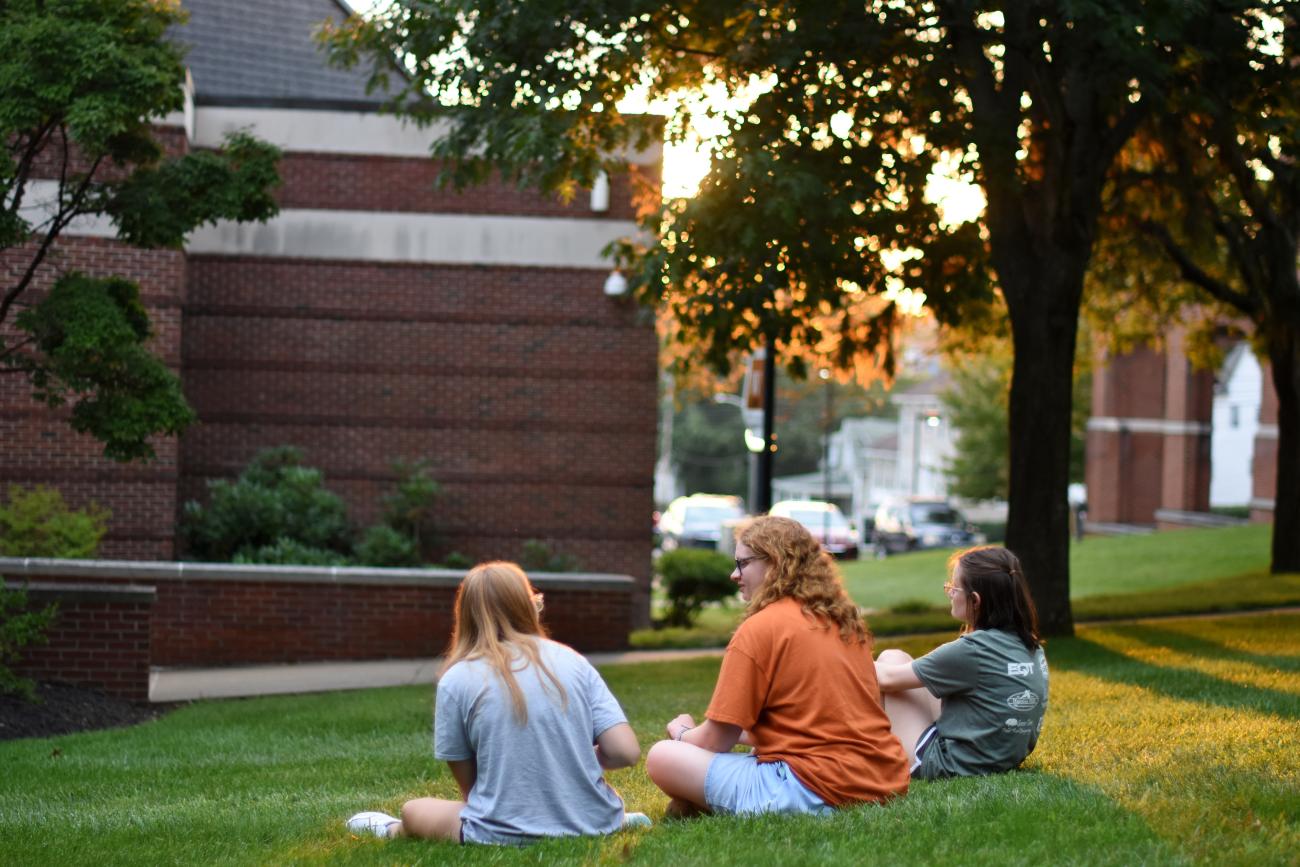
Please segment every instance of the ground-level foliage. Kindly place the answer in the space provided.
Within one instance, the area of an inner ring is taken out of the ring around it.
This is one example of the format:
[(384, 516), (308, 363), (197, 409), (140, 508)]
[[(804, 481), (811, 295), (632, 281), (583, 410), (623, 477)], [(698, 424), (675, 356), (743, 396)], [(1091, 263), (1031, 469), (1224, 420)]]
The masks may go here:
[[(909, 795), (888, 805), (850, 809), (829, 817), (710, 818), (687, 822), (663, 822), (664, 800), (639, 766), (610, 774), (631, 808), (648, 812), (657, 826), (606, 838), (552, 841), (523, 850), (353, 838), (341, 824), (352, 811), (395, 808), (412, 795), (452, 796), (455, 782), (430, 753), (431, 691), (426, 687), (198, 703), (138, 728), (0, 744), (0, 850), (24, 864), (246, 863), (691, 864), (790, 864), (857, 863), (883, 852), (892, 864), (1199, 863), (1283, 864), (1300, 849), (1300, 819), (1294, 810), (1300, 775), (1300, 615), (1289, 613), (1087, 627), (1075, 638), (1050, 642), (1051, 696), (1043, 742), (1021, 771), (991, 778), (914, 784)], [(714, 659), (608, 666), (603, 671), (646, 748), (661, 735), (663, 724), (678, 711), (703, 711), (720, 664)], [(923, 653), (947, 635), (902, 641), (909, 653)]]

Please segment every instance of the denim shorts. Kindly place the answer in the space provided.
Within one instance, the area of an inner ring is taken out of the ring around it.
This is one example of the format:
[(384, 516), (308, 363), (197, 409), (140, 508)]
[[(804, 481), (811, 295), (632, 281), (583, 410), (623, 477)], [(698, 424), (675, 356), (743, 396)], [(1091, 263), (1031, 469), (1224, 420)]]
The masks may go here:
[(832, 808), (800, 782), (785, 762), (779, 761), (760, 763), (754, 755), (741, 753), (720, 753), (711, 760), (705, 779), (705, 800), (714, 812), (723, 814), (804, 813), (822, 814), (831, 812)]

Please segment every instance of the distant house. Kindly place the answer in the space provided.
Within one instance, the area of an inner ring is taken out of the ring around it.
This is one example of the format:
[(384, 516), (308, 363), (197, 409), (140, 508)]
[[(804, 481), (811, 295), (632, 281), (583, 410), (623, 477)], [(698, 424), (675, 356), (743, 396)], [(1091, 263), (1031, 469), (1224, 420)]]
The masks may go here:
[(1233, 506), (1247, 506), (1252, 498), (1252, 466), (1261, 405), (1262, 368), (1249, 345), (1243, 342), (1231, 348), (1215, 378), (1211, 420), (1211, 465), (1209, 503), (1212, 507)]
[[(312, 36), (319, 23), (348, 11), (334, 0), (184, 0), (190, 20), (172, 36), (187, 46), (192, 85), (184, 112), (159, 120), (158, 136), (173, 153), (218, 147), (227, 132), (244, 128), (282, 148), (280, 214), (267, 224), (220, 224), (195, 231), (183, 251), (139, 251), (123, 246), (101, 225), (66, 232), (41, 276), (46, 285), (62, 268), (121, 274), (138, 280), (156, 329), (155, 350), (177, 371), (200, 421), (179, 440), (162, 442), (152, 465), (120, 465), (100, 458), (98, 444), (71, 431), (60, 415), (31, 402), (25, 384), (6, 376), (0, 386), (5, 448), (0, 451), (0, 483), (53, 484), (78, 506), (94, 499), (113, 511), (104, 553), (114, 558), (169, 559), (177, 555), (177, 517), (185, 500), (204, 497), (208, 481), (233, 477), (261, 447), (300, 446), (360, 524), (372, 523), (395, 479), (393, 460), (426, 460), (442, 489), (436, 519), (445, 548), (473, 558), (518, 558), (530, 539), (572, 556), (587, 570), (633, 575), (641, 587), (638, 604), (648, 613), (658, 357), (653, 325), (628, 298), (605, 294), (611, 265), (600, 251), (610, 241), (636, 232), (630, 180), (625, 175), (568, 203), (497, 181), (460, 193), (435, 187), (438, 166), (427, 156), (432, 133), (384, 114), (360, 71), (329, 68)], [(658, 178), (660, 154), (637, 155), (643, 174)]]
[(831, 436), (829, 451), (829, 473), (825, 466), (812, 473), (773, 479), (773, 499), (825, 499), (829, 482), (829, 498), (855, 520), (871, 515), (884, 498), (896, 496), (946, 496), (948, 491), (946, 468), (955, 451), (955, 435), (940, 397), (950, 382), (944, 373), (934, 373), (930, 378), (894, 392), (889, 399), (899, 409), (896, 420), (869, 417), (845, 419)]

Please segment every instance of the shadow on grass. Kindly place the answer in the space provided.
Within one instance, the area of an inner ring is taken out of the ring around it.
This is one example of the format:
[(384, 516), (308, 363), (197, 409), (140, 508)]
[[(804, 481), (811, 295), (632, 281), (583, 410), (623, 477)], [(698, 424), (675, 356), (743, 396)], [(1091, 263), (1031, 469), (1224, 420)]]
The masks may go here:
[(1243, 662), (1288, 672), (1300, 672), (1300, 654), (1260, 654), (1233, 648), (1221, 643), (1202, 637), (1171, 629), (1161, 628), (1145, 624), (1108, 626), (1106, 631), (1135, 640), (1152, 647), (1163, 647), (1183, 653), (1213, 659)]
[[(1158, 665), (1138, 660), (1085, 638), (1076, 638), (1052, 642), (1049, 654), (1050, 663), (1054, 669), (1073, 670), (1099, 678), (1142, 688), (1176, 699), (1234, 709), (1247, 709), (1300, 720), (1300, 696), (1276, 690), (1236, 683), (1188, 668)], [(1198, 655), (1227, 659), (1237, 652), (1205, 640), (1211, 650)], [(1107, 630), (1120, 635), (1121, 628), (1112, 628)], [(1126, 631), (1145, 627), (1122, 627)], [(1179, 640), (1188, 637), (1174, 633)], [(1163, 630), (1151, 629), (1149, 635)]]

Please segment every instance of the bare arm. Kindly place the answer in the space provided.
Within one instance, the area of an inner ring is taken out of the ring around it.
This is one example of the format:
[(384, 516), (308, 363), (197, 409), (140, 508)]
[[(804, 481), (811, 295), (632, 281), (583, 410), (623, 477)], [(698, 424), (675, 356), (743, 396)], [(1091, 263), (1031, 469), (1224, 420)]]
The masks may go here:
[(882, 693), (890, 693), (904, 691), (924, 686), (913, 670), (911, 661), (901, 663), (876, 663), (876, 675)]
[(640, 748), (634, 732), (628, 723), (620, 723), (609, 728), (597, 737), (595, 748), (597, 759), (601, 767), (610, 770), (628, 767), (635, 764), (640, 756)]
[(468, 796), (476, 780), (476, 763), (474, 759), (451, 761), (446, 762), (460, 790), (462, 800), (468, 801)]
[(702, 724), (696, 726), (691, 715), (681, 714), (667, 725), (667, 730), (670, 737), (709, 751), (719, 753), (730, 751), (741, 739), (743, 732), (741, 727), (706, 719)]

